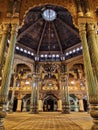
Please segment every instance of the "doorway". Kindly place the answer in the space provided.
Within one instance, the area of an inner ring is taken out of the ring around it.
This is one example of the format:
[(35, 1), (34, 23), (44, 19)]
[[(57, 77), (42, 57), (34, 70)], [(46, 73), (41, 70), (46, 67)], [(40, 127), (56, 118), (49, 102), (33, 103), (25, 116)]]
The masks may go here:
[(48, 95), (44, 100), (43, 107), (43, 111), (49, 111), (47, 112), (51, 111), (49, 112), (56, 111), (57, 111), (57, 99), (52, 95)]
[(54, 101), (52, 99), (48, 99), (47, 102), (47, 110), (50, 111), (54, 111)]

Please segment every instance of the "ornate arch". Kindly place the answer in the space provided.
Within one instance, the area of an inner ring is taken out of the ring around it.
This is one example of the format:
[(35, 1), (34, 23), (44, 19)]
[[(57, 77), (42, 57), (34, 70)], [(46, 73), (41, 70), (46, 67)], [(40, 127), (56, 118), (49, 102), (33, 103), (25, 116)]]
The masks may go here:
[(24, 2), (22, 5), (24, 7), (21, 7), (21, 10), (24, 10), (20, 12), (20, 25), (21, 23), (20, 27), (23, 26), (24, 22), (24, 19), (28, 12), (33, 8), (39, 6), (47, 5), (48, 4), (56, 6), (60, 6), (67, 9), (71, 15), (73, 20), (73, 25), (74, 23), (75, 27), (77, 27), (77, 23), (76, 19), (77, 17), (77, 13), (75, 4), (74, 0), (70, 1), (70, 0), (67, 1), (63, 0), (57, 0), (59, 1), (55, 0), (51, 1), (53, 0), (45, 0), (41, 2), (38, 1), (40, 0), (33, 1), (32, 3), (32, 0), (30, 1), (25, 2), (26, 1), (24, 0)]
[(13, 71), (15, 69), (18, 64), (25, 64), (27, 67), (28, 65), (28, 67), (31, 71), (32, 73), (33, 71), (33, 65), (27, 62), (23, 61), (22, 61), (18, 59), (19, 60), (15, 62), (13, 67)]

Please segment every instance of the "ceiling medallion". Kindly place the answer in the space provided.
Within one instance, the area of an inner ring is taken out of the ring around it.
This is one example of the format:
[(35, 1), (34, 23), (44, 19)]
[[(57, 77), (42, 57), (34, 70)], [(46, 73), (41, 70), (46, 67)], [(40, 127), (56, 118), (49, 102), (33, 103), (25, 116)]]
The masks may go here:
[(54, 10), (50, 9), (47, 9), (43, 11), (42, 16), (46, 21), (52, 21), (56, 19), (56, 12)]

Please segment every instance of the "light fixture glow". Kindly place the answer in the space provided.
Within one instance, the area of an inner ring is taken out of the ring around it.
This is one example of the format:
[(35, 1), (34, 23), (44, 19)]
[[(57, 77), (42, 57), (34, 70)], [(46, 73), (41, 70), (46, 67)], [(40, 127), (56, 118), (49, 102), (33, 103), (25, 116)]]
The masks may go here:
[(45, 9), (47, 10), (44, 10), (42, 15), (45, 20), (48, 21), (53, 21), (56, 17), (56, 12), (54, 10), (50, 9)]

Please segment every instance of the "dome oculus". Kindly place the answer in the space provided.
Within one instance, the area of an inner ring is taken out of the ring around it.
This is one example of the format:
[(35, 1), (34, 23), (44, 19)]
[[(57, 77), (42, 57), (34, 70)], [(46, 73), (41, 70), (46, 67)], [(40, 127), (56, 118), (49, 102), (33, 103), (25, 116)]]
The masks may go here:
[(56, 12), (54, 10), (50, 9), (45, 9), (47, 10), (44, 10), (42, 15), (45, 20), (48, 21), (53, 21), (56, 17)]

